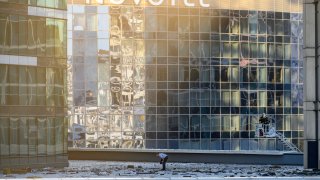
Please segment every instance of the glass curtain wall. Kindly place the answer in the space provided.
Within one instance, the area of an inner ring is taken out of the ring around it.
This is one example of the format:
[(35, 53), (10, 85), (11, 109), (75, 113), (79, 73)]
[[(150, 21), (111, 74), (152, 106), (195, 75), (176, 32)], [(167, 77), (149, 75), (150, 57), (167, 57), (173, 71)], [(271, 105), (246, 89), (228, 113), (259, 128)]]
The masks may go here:
[[(66, 63), (67, 57), (67, 24), (66, 19), (53, 18), (44, 16), (34, 16), (28, 15), (28, 7), (52, 8), (66, 10), (66, 1), (60, 0), (52, 1), (32, 0), (34, 1), (13, 0), (0, 2), (1, 7), (15, 8), (16, 12), (11, 12), (0, 10), (0, 167), (38, 167), (59, 166), (67, 164), (67, 128), (68, 124), (66, 99), (67, 81), (66, 77), (67, 73)], [(36, 63), (29, 63), (35, 59)], [(54, 9), (42, 9), (49, 11)]]
[(168, 149), (225, 150), (239, 151), (244, 150), (289, 150), (275, 138), (255, 138), (255, 125), (262, 113), (266, 113), (276, 125), (276, 129), (302, 150), (303, 130), (302, 48), (303, 44), (302, 29), (303, 25), (301, 11), (302, 1), (281, 1), (281, 7), (288, 5), (293, 11), (278, 10), (279, 5), (259, 0), (261, 6), (265, 4), (268, 8), (245, 6), (246, 0), (235, 1), (239, 8), (225, 3), (218, 5), (212, 2), (210, 8), (197, 7), (186, 7), (182, 4), (175, 6), (166, 5), (154, 6), (147, 4), (136, 5), (127, 1), (122, 5), (113, 5), (108, 2), (73, 2), (68, 5), (69, 86), (72, 93), (70, 97), (69, 146), (77, 148), (125, 148)]

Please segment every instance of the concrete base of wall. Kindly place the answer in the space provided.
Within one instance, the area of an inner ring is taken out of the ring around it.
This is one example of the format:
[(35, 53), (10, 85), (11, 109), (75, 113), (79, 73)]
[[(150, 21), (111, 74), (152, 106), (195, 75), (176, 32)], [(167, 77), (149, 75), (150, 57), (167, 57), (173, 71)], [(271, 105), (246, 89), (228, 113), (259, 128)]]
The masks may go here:
[(37, 156), (27, 157), (29, 156), (22, 157), (4, 156), (0, 157), (0, 170), (6, 168), (33, 168), (31, 169), (50, 167), (61, 168), (70, 166), (69, 165), (68, 160), (68, 156), (69, 155), (65, 154), (64, 155), (48, 156)]
[(303, 154), (294, 152), (282, 152), (276, 151), (272, 152), (268, 151), (263, 152), (261, 151), (254, 152), (250, 151), (246, 152), (232, 151), (198, 151), (176, 150), (122, 150), (98, 149), (76, 149), (70, 148), (68, 153), (69, 155), (69, 160), (100, 160), (111, 161), (146, 162), (158, 162), (159, 158), (155, 155), (159, 152), (163, 152), (168, 154), (170, 162), (197, 163), (205, 163), (238, 164), (250, 164), (273, 165), (303, 165)]

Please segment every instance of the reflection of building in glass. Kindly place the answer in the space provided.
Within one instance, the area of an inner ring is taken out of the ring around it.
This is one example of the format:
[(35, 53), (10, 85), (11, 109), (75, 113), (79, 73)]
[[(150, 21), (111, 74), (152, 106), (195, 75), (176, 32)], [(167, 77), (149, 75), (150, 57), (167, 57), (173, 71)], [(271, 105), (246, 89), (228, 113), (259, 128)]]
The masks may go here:
[(67, 165), (67, 128), (66, 81), (67, 30), (66, 1), (42, 1), (16, 1), (0, 2), (0, 112), (0, 168), (5, 167), (36, 167), (63, 166)]
[[(182, 3), (175, 6), (153, 6), (147, 3), (140, 5), (134, 5), (127, 0), (125, 5), (95, 4), (70, 4), (68, 10), (69, 23), (68, 27), (70, 56), (70, 83), (72, 107), (70, 107), (71, 119), (70, 124), (77, 124), (86, 127), (86, 135), (73, 141), (73, 147), (122, 148), (230, 150), (287, 150), (286, 146), (275, 137), (256, 137), (255, 132), (259, 117), (264, 111), (278, 131), (297, 147), (302, 148), (303, 129), (302, 108), (303, 103), (302, 92), (302, 26), (301, 1), (277, 1), (259, 0), (253, 5), (246, 0), (238, 0), (231, 3), (222, 1), (210, 1), (210, 8), (196, 7), (185, 7)], [(92, 93), (88, 103), (88, 91)]]

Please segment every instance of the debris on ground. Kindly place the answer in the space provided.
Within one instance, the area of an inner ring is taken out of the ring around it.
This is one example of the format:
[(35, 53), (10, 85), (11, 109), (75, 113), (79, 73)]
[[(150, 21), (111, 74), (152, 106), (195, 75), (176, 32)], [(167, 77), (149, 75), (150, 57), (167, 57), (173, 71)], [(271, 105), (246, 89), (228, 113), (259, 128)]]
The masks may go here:
[(22, 169), (3, 169), (3, 174), (0, 173), (0, 178), (30, 178), (34, 177), (39, 178), (60, 178), (64, 177), (81, 178), (122, 177), (129, 177), (166, 178), (170, 177), (185, 178), (210, 177), (293, 177), (320, 176), (320, 171), (305, 169), (301, 166), (291, 166), (269, 165), (242, 165), (220, 164), (198, 163), (167, 163), (167, 168), (165, 172), (161, 170), (162, 166), (157, 163), (147, 162), (149, 163), (137, 162), (121, 162), (99, 161), (81, 161), (69, 160), (69, 167), (61, 168), (51, 168), (35, 169), (31, 170), (30, 168)]

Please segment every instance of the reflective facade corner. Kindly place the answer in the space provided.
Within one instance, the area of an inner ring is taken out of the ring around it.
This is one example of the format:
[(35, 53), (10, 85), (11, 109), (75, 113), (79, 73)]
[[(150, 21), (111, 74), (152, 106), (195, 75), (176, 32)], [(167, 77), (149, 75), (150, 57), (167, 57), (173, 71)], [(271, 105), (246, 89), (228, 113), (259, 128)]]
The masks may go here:
[(285, 145), (275, 138), (255, 137), (256, 124), (261, 114), (266, 113), (270, 118), (278, 131), (299, 148), (303, 148), (303, 40), (302, 1), (297, 0), (285, 1), (258, 0), (253, 4), (246, 0), (226, 1), (205, 1), (211, 4), (209, 8), (199, 7), (186, 7), (180, 3), (175, 6), (166, 3), (156, 6), (145, 3), (136, 6), (132, 1), (128, 0), (122, 5), (111, 5), (109, 1), (76, 2), (68, 4), (68, 64), (69, 112), (71, 118), (69, 122), (69, 147), (83, 148), (176, 149), (251, 151), (288, 151)]
[[(67, 73), (67, 25), (66, 18), (60, 15), (62, 13), (66, 14), (66, 1), (62, 0), (54, 0), (50, 1), (38, 0), (20, 0), (6, 1), (0, 1), (0, 168), (15, 167), (47, 167), (64, 166), (68, 165), (67, 148), (67, 124), (68, 126), (66, 93), (67, 87), (67, 81), (66, 77)], [(32, 9), (40, 12), (31, 11)]]

